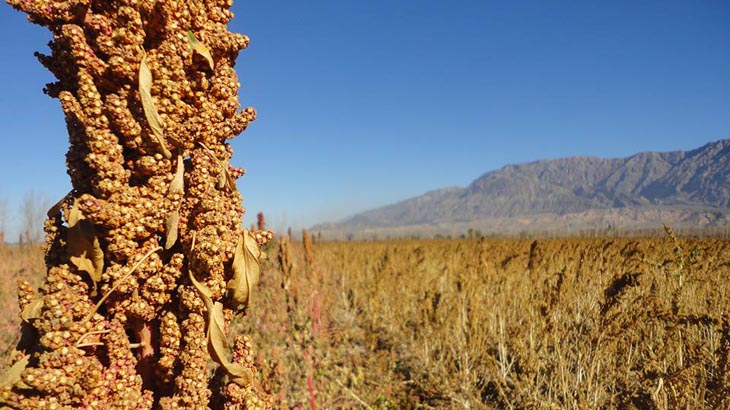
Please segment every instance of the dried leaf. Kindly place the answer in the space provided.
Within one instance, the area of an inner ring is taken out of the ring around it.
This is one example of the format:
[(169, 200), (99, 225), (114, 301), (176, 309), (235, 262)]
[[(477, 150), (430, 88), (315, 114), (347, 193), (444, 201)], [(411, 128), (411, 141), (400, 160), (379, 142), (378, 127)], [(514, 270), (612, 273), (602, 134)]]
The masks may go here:
[(212, 291), (205, 285), (197, 281), (189, 269), (189, 276), (194, 286), (202, 298), (208, 312), (208, 325), (207, 334), (209, 354), (220, 366), (224, 368), (229, 375), (232, 381), (243, 387), (249, 386), (252, 381), (253, 375), (251, 370), (238, 363), (233, 363), (228, 360), (228, 345), (225, 332), (225, 319), (223, 311), (223, 305), (219, 302), (212, 302)]
[(210, 149), (203, 143), (199, 142), (198, 144), (203, 147), (212, 160), (218, 163), (220, 170), (217, 181), (216, 186), (218, 189), (222, 189), (226, 187), (233, 192), (237, 191), (234, 178), (230, 175), (229, 168), (229, 160), (220, 161)]
[(178, 209), (169, 215), (165, 223), (166, 236), (165, 241), (165, 250), (170, 249), (176, 242), (178, 238), (178, 226), (180, 217)]
[(83, 216), (78, 206), (78, 199), (75, 199), (72, 207), (69, 211), (69, 213), (66, 217), (66, 221), (69, 228), (75, 227), (82, 218), (83, 220)]
[(14, 386), (22, 383), (21, 377), (23, 372), (29, 364), (30, 355), (25, 355), (24, 357), (10, 367), (0, 378), (0, 390)]
[(227, 184), (227, 179), (224, 171), (221, 168), (221, 171), (218, 176), (218, 179), (216, 184), (216, 188), (221, 189), (225, 188)]
[(228, 361), (227, 357), (229, 349), (225, 332), (225, 319), (223, 309), (223, 305), (219, 302), (214, 303), (212, 312), (209, 316), (210, 320), (208, 330), (209, 350), (212, 358), (223, 367), (224, 367), (234, 382), (244, 387), (251, 383), (253, 374), (251, 370), (238, 363), (232, 363)]
[(232, 309), (237, 310), (247, 308), (253, 288), (259, 282), (260, 272), (259, 260), (261, 260), (263, 255), (258, 246), (255, 237), (249, 231), (244, 229), (240, 234), (232, 265), (233, 271), (233, 277), (227, 284), (227, 291), (232, 303)]
[(237, 190), (234, 178), (230, 175), (229, 168), (229, 160), (225, 160), (220, 163), (221, 171), (219, 175), (218, 184), (217, 183), (219, 190), (226, 186), (230, 191), (236, 192)]
[(70, 196), (71, 192), (69, 192), (56, 203), (48, 210), (47, 215), (50, 218), (57, 216), (60, 212), (63, 204), (69, 196)]
[(81, 271), (87, 272), (90, 276), (95, 286), (100, 281), (104, 267), (104, 255), (94, 225), (84, 218), (78, 206), (78, 200), (75, 200), (67, 218), (68, 229), (67, 238), (68, 250), (71, 262)]
[(175, 193), (184, 194), (184, 164), (182, 156), (177, 156), (177, 163), (175, 175), (169, 186), (168, 193), (174, 194)]
[(145, 116), (155, 139), (159, 145), (163, 155), (168, 159), (172, 157), (171, 152), (167, 149), (163, 131), (165, 126), (163, 121), (156, 109), (151, 95), (152, 81), (152, 74), (147, 64), (146, 53), (141, 60), (139, 72), (139, 91)]
[(195, 36), (191, 30), (187, 32), (190, 47), (196, 52), (205, 58), (208, 62), (210, 69), (213, 70), (214, 68), (214, 62), (211, 54), (207, 47), (198, 40)]
[(41, 312), (44, 305), (43, 298), (39, 296), (39, 298), (33, 300), (25, 307), (21, 313), (21, 319), (26, 322), (28, 322), (32, 319), (35, 319), (40, 317)]
[(196, 289), (200, 294), (206, 307), (206, 309), (210, 311), (212, 308), (212, 291), (205, 285), (196, 280), (194, 276), (189, 269), (189, 276), (193, 284)]

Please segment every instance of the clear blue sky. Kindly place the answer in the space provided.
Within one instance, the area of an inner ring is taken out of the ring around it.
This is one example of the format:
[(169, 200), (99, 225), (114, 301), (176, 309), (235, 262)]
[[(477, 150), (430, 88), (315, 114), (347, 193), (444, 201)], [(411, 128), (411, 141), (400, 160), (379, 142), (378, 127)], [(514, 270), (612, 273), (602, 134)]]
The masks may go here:
[[(342, 217), (442, 187), (467, 184), (481, 174), (509, 163), (578, 155), (616, 157), (647, 150), (664, 151), (693, 148), (710, 141), (730, 137), (730, 2), (725, 0), (587, 1), (393, 0), (237, 1), (231, 29), (251, 36), (251, 46), (239, 56), (237, 68), (242, 84), (241, 103), (257, 107), (259, 119), (235, 141), (234, 165), (247, 167), (248, 173), (239, 183), (250, 224), (258, 211), (265, 211), (274, 228), (305, 226)], [(0, 199), (6, 197), (14, 214), (24, 194), (31, 189), (55, 200), (70, 188), (64, 165), (67, 138), (60, 105), (40, 92), (51, 77), (31, 54), (45, 49), (50, 36), (40, 27), (27, 23), (21, 14), (4, 5), (0, 9), (3, 91), (0, 95), (3, 141), (0, 165)]]

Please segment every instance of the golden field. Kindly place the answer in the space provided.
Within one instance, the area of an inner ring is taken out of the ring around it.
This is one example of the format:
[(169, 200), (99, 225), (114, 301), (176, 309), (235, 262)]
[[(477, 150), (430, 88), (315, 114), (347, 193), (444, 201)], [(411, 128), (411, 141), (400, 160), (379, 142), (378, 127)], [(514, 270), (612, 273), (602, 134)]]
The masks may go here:
[[(403, 409), (433, 408), (458, 409), (504, 408), (549, 409), (635, 408), (676, 409), (730, 408), (730, 274), (730, 242), (724, 239), (675, 237), (672, 233), (658, 238), (410, 240), (373, 242), (292, 242), (280, 237), (268, 246), (268, 257), (247, 317), (236, 322), (232, 331), (248, 333), (253, 337), (260, 384), (274, 396), (274, 408), (319, 409), (380, 408)], [(1, 367), (7, 366), (19, 324), (14, 282), (21, 276), (42, 283), (43, 253), (36, 248), (5, 245), (0, 249)]]

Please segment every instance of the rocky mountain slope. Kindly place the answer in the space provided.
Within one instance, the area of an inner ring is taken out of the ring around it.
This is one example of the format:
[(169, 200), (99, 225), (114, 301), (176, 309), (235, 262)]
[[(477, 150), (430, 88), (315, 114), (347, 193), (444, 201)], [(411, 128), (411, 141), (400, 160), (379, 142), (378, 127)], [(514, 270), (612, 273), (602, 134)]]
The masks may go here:
[(387, 231), (406, 233), (418, 231), (430, 226), (434, 232), (449, 227), (473, 227), (485, 231), (525, 229), (535, 230), (553, 229), (570, 214), (571, 230), (610, 226), (632, 228), (654, 223), (721, 225), (727, 222), (727, 215), (730, 211), (730, 140), (719, 140), (693, 150), (661, 153), (643, 152), (626, 158), (608, 159), (589, 157), (575, 157), (511, 165), (484, 174), (464, 188), (456, 187), (437, 190), (390, 205), (358, 214), (335, 223), (321, 224), (311, 229), (322, 231), (357, 233)]

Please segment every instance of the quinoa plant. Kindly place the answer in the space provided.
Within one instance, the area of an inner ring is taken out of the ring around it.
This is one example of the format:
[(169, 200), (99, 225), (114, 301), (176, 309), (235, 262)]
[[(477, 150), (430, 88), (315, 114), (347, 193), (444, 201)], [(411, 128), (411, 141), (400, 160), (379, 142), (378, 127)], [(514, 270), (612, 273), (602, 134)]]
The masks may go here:
[(10, 5), (28, 15), (29, 21), (47, 27), (53, 35), (49, 55), (36, 55), (58, 80), (45, 86), (44, 93), (59, 100), (64, 112), (70, 143), (66, 158), (73, 189), (49, 210), (45, 228), (47, 275), (39, 292), (21, 280), (19, 298), (23, 322), (13, 366), (0, 379), (0, 404), (17, 409), (202, 409), (206, 408), (247, 409), (271, 407), (256, 383), (251, 338), (240, 336), (229, 352), (227, 330), (233, 317), (246, 313), (252, 289), (258, 280), (262, 243), (270, 237), (241, 229), (244, 210), (235, 180), (245, 172), (228, 164), (234, 151), (227, 142), (242, 132), (256, 116), (254, 108), (239, 109), (235, 57), (250, 43), (247, 36), (228, 32), (232, 0), (155, 1), (151, 0), (7, 0)]

